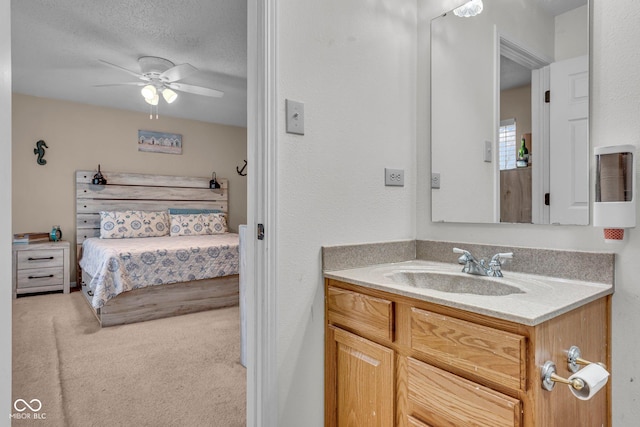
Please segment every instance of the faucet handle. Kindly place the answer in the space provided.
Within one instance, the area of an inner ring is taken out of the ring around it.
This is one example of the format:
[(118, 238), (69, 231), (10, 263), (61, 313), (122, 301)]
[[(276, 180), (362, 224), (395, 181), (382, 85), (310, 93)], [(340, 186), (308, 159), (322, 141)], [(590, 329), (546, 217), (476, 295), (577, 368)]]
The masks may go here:
[(469, 260), (474, 259), (474, 258), (470, 252), (466, 250), (455, 247), (453, 249), (454, 254), (455, 253), (462, 254), (462, 256), (458, 260), (463, 259)]
[(489, 275), (496, 277), (503, 277), (501, 270), (501, 266), (504, 261), (508, 259), (513, 259), (513, 252), (507, 253), (499, 253), (494, 255), (491, 260), (489, 264), (490, 273)]
[(513, 252), (509, 252), (507, 253), (498, 253), (493, 256), (491, 260), (491, 262), (496, 262), (501, 263), (507, 259), (512, 259), (513, 257)]
[(470, 252), (463, 249), (458, 248), (454, 247), (453, 250), (454, 253), (462, 254), (458, 259), (458, 263), (461, 264), (465, 264), (470, 261), (474, 259)]

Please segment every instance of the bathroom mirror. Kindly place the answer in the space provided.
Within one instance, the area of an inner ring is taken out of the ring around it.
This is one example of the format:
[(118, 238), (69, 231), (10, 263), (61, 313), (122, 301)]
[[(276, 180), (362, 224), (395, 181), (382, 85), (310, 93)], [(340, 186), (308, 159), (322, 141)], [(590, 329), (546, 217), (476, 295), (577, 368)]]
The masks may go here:
[[(482, 13), (471, 17), (461, 17), (449, 11), (431, 21), (431, 126), (432, 222), (481, 223), (589, 224), (589, 149), (588, 126), (589, 100), (589, 8), (587, 0), (483, 0)], [(523, 137), (529, 154), (528, 162), (515, 165)]]

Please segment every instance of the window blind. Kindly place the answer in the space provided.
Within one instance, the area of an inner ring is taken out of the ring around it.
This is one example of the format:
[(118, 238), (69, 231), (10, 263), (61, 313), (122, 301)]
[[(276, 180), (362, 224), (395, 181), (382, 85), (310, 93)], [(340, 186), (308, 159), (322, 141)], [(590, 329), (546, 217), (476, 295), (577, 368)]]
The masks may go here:
[(499, 135), (499, 162), (500, 170), (512, 169), (516, 168), (516, 124), (515, 119), (508, 119), (500, 122)]

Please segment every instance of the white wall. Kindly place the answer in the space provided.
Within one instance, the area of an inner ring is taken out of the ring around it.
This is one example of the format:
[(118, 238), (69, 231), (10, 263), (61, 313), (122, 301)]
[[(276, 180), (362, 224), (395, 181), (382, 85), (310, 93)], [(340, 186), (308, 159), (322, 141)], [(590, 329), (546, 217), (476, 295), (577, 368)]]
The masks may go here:
[[(277, 322), (279, 427), (323, 426), (324, 296), (321, 268), (321, 246), (413, 238), (415, 229), (415, 94), (416, 0), (343, 1), (339, 0), (283, 0), (278, 3), (278, 85), (280, 117), (278, 136), (278, 269)], [(305, 103), (305, 136), (285, 134), (283, 117), (286, 97)], [(384, 167), (403, 168), (406, 174), (404, 187), (384, 187)]]
[(557, 16), (555, 19), (555, 61), (559, 61), (576, 57), (588, 54), (589, 45), (588, 40), (588, 28), (584, 24), (588, 19), (588, 4)]
[(9, 424), (8, 414), (12, 412), (11, 402), (11, 290), (11, 148), (11, 51), (10, 0), (0, 0), (0, 227), (3, 231), (0, 235), (0, 421), (0, 426)]
[[(417, 238), (426, 239), (593, 251), (616, 252), (616, 290), (613, 299), (613, 349), (612, 383), (613, 387), (613, 425), (619, 427), (635, 426), (640, 415), (640, 368), (637, 360), (640, 349), (640, 342), (637, 338), (637, 327), (640, 323), (640, 288), (638, 284), (638, 257), (640, 253), (640, 229), (627, 230), (625, 243), (613, 245), (603, 243), (602, 230), (587, 226), (573, 226), (438, 224), (430, 222), (430, 204), (425, 167), (421, 166), (418, 173)], [(593, 11), (590, 136), (592, 146), (626, 143), (640, 144), (640, 82), (636, 71), (640, 66), (640, 26), (640, 2), (633, 0), (592, 0)], [(427, 3), (419, 2), (418, 73), (422, 78), (418, 80), (418, 117), (428, 117), (429, 86), (422, 82), (428, 81), (429, 19), (444, 10), (444, 1)], [(418, 164), (428, 164), (429, 133), (427, 124), (418, 120)], [(593, 200), (593, 162), (591, 184)], [(439, 12), (437, 3), (443, 8)]]

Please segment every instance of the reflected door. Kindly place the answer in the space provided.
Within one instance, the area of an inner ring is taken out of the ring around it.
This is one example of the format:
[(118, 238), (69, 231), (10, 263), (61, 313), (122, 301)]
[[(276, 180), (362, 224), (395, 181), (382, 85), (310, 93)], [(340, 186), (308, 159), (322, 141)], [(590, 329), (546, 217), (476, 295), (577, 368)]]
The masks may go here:
[(550, 86), (551, 92), (550, 115), (550, 171), (550, 223), (555, 224), (570, 224), (587, 225), (589, 221), (589, 149), (588, 128), (589, 98), (588, 57), (583, 56), (553, 63), (550, 67)]

